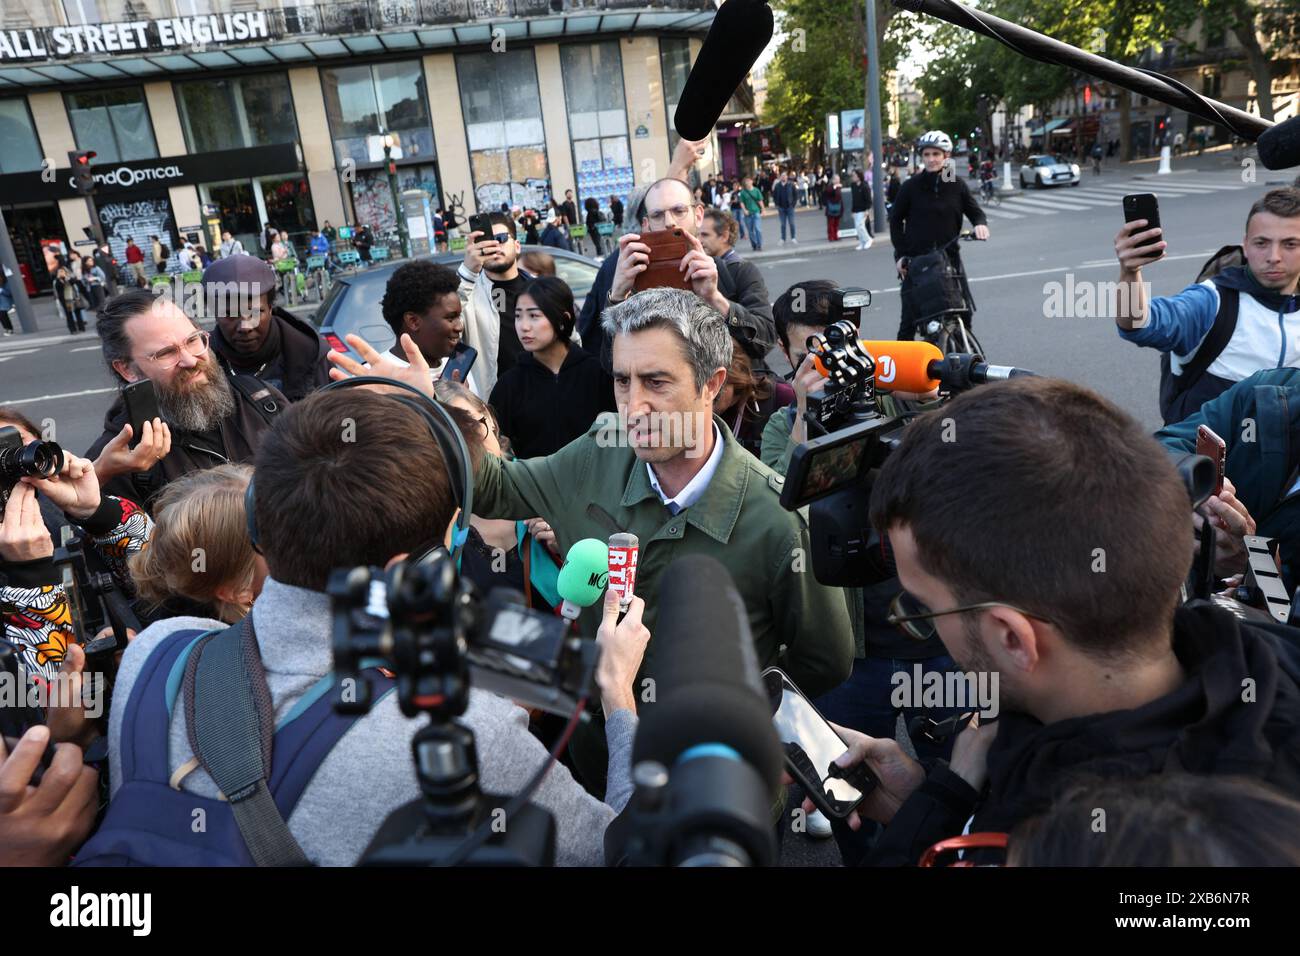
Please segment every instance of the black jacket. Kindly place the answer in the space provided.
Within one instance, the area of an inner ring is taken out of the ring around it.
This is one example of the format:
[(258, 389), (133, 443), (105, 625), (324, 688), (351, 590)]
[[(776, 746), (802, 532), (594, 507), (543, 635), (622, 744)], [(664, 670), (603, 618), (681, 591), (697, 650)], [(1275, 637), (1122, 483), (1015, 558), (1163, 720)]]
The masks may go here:
[(271, 327), (263, 347), (254, 355), (244, 355), (236, 351), (217, 325), (212, 334), (212, 347), (222, 365), (229, 373), (251, 375), (276, 388), (291, 402), (296, 402), (330, 381), (329, 370), (331, 366), (326, 357), (330, 350), (324, 339), (307, 323), (277, 306), (272, 312)]
[[(719, 291), (732, 305), (726, 317), (729, 332), (760, 367), (766, 367), (766, 357), (776, 343), (776, 333), (770, 298), (761, 274), (753, 264), (739, 258), (726, 261), (716, 258)], [(612, 254), (606, 256), (585, 299), (578, 323), (584, 349), (603, 359), (607, 341), (599, 320), (601, 312), (608, 306), (608, 298), (619, 256)]]
[[(1280, 625), (1243, 624), (1227, 610), (1203, 604), (1179, 608), (1175, 615), (1173, 646), (1188, 678), (1178, 689), (1139, 708), (1067, 719), (1046, 726), (1024, 713), (1006, 712), (999, 717), (1000, 728), (988, 756), (988, 784), (980, 794), (940, 761), (897, 812), (869, 857), (871, 865), (915, 865), (925, 849), (942, 839), (960, 834), (973, 812), (970, 832), (1008, 832), (1021, 821), (1045, 811), (1068, 780), (1077, 774), (1132, 778), (1167, 772), (1248, 776), (1294, 794), (1300, 785), (1300, 643), (1300, 632)], [(1243, 702), (1245, 686), (1253, 687), (1254, 700)]]
[(503, 375), (492, 390), (490, 401), (497, 414), (501, 432), (509, 437), (514, 454), (521, 459), (549, 455), (587, 432), (600, 411), (616, 411), (612, 377), (604, 371), (596, 357), (576, 346), (571, 346), (558, 374), (554, 374), (530, 353), (521, 353), (516, 365)]
[[(273, 419), (287, 407), (288, 401), (279, 391), (249, 376), (240, 376), (230, 383), (236, 399), (236, 411), (221, 423), (215, 433), (199, 435), (172, 428), (172, 445), (170, 453), (147, 472), (116, 476), (103, 486), (103, 492), (136, 501), (151, 514), (154, 500), (167, 484), (187, 473), (226, 463), (251, 463), (262, 435), (270, 429)], [(84, 456), (94, 461), (107, 443), (119, 434), (129, 417), (120, 395), (105, 415), (105, 430)]]
[(963, 179), (944, 180), (941, 174), (922, 171), (901, 184), (889, 216), (890, 233), (895, 259), (920, 255), (932, 251), (957, 237), (961, 231), (963, 216), (975, 225), (987, 224), (986, 216)]
[(872, 202), (872, 198), (871, 191), (865, 181), (850, 185), (851, 197), (851, 212), (865, 212), (870, 210)]

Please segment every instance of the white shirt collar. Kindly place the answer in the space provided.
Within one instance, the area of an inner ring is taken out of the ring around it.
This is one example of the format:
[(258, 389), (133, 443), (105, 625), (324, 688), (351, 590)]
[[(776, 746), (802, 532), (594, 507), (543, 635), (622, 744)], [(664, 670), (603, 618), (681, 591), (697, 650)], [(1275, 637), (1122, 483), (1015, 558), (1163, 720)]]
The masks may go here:
[(723, 450), (723, 438), (715, 421), (713, 425), (714, 441), (714, 448), (705, 464), (679, 493), (673, 498), (666, 497), (660, 485), (654, 470), (650, 463), (646, 463), (650, 484), (665, 506), (675, 502), (681, 509), (688, 508), (703, 495), (719, 465)]

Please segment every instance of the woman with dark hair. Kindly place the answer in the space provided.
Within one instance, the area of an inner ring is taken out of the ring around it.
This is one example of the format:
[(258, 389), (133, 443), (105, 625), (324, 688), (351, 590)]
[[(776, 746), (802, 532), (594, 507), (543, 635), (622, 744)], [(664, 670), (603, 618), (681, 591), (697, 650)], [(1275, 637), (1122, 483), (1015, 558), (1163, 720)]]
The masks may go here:
[(768, 420), (775, 411), (792, 403), (795, 399), (793, 388), (785, 383), (755, 376), (750, 358), (739, 344), (733, 340), (733, 357), (727, 372), (727, 377), (713, 404), (714, 413), (723, 419), (739, 443), (755, 456), (759, 458), (763, 431)]
[(515, 330), (525, 351), (516, 364), (499, 379), (489, 399), (497, 411), (502, 432), (508, 436), (518, 457), (527, 458), (549, 455), (588, 431), (599, 412), (615, 410), (612, 379), (602, 368), (598, 359), (572, 340), (577, 311), (571, 289), (557, 277), (535, 277), (516, 300)]
[(62, 308), (70, 335), (87, 330), (82, 310), (89, 307), (84, 284), (80, 279), (73, 277), (66, 266), (61, 266), (57, 269), (54, 285), (55, 296)]

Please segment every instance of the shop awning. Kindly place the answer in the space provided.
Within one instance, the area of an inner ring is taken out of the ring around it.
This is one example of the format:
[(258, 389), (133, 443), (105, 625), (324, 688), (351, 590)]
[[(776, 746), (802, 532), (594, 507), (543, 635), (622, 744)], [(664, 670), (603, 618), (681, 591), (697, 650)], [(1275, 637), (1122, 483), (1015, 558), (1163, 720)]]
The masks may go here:
[(1069, 118), (1059, 118), (1047, 122), (1041, 129), (1031, 131), (1031, 136), (1038, 136), (1050, 134), (1063, 125), (1069, 122)]

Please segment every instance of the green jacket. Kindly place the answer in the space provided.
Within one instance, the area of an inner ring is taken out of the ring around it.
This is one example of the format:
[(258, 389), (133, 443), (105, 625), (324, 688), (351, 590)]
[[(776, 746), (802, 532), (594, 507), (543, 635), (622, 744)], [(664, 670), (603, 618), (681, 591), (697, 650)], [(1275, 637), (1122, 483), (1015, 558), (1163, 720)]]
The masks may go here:
[(1161, 429), (1154, 437), (1176, 455), (1195, 452), (1197, 428), (1204, 423), (1223, 439), (1227, 447), (1225, 474), (1235, 487), (1237, 496), (1257, 522), (1257, 535), (1279, 539), (1281, 547), (1282, 571), (1289, 591), (1300, 582), (1300, 491), (1293, 491), (1297, 478), (1297, 464), (1300, 460), (1300, 371), (1291, 367), (1262, 370), (1237, 383), (1184, 420)]
[[(512, 462), (486, 454), (475, 473), (474, 512), (484, 517), (521, 519), (541, 515), (552, 525), (561, 553), (583, 537), (605, 538), (622, 531), (635, 533), (640, 541), (636, 592), (648, 600), (644, 620), (653, 636), (659, 576), (675, 558), (704, 553), (720, 561), (731, 574), (746, 607), (759, 666), (780, 665), (809, 697), (815, 697), (841, 684), (850, 674), (853, 656), (852, 632), (843, 591), (818, 584), (812, 575), (806, 514), (786, 512), (778, 502), (783, 480), (740, 446), (721, 418), (713, 417), (725, 442), (720, 463), (702, 498), (677, 516), (671, 516), (649, 482), (647, 469), (630, 447), (601, 447), (612, 433), (621, 435), (616, 415), (607, 412), (597, 418), (589, 432), (550, 456)], [(584, 634), (593, 637), (600, 623), (600, 604), (583, 610), (579, 623)], [(654, 641), (652, 636), (641, 677), (654, 678)]]

